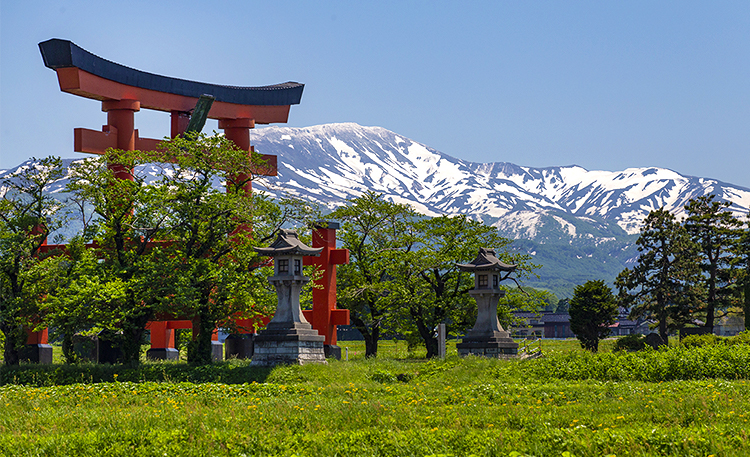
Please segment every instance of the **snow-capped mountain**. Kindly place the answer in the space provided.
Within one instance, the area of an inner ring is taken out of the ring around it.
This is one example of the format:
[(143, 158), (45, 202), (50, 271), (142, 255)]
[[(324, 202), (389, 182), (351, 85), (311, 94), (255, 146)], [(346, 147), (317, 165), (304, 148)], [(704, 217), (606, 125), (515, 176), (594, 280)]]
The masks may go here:
[[(251, 131), (251, 142), (259, 153), (278, 155), (278, 176), (265, 178), (255, 186), (278, 196), (288, 193), (310, 200), (332, 209), (369, 190), (383, 193), (389, 200), (408, 204), (426, 215), (466, 214), (496, 226), (504, 236), (514, 239), (513, 248), (533, 255), (535, 263), (542, 265), (539, 279), (528, 278), (525, 284), (551, 289), (560, 296), (570, 296), (574, 286), (590, 279), (613, 280), (617, 273), (632, 263), (637, 254), (634, 243), (642, 221), (650, 210), (663, 207), (680, 216), (688, 199), (713, 193), (721, 200), (732, 201), (732, 209), (738, 216), (747, 217), (750, 206), (750, 190), (711, 179), (687, 176), (663, 168), (633, 168), (622, 171), (589, 171), (579, 166), (532, 168), (504, 162), (475, 163), (457, 159), (383, 128), (346, 123), (322, 125), (304, 128), (268, 127)], [(64, 178), (51, 187), (50, 192), (60, 192), (68, 180)], [(0, 179), (16, 170), (0, 170)], [(149, 167), (148, 173), (158, 173), (159, 167)]]
[[(285, 191), (333, 207), (368, 190), (380, 191), (396, 202), (408, 203), (423, 214), (471, 214), (495, 225), (514, 238), (536, 239), (543, 223), (557, 224), (562, 232), (572, 237), (579, 235), (577, 225), (569, 218), (596, 225), (614, 223), (629, 234), (637, 233), (642, 219), (652, 210), (663, 206), (679, 215), (687, 201), (700, 195), (711, 194), (733, 203), (732, 209), (739, 215), (746, 216), (750, 207), (750, 190), (710, 179), (686, 176), (663, 168), (633, 168), (617, 172), (587, 170), (579, 166), (537, 168), (525, 167), (505, 162), (477, 163), (456, 159), (427, 146), (382, 128), (346, 123), (301, 128), (271, 127), (251, 131), (251, 141), (261, 153), (279, 155), (279, 176), (274, 184)], [(268, 190), (278, 192), (272, 184)]]

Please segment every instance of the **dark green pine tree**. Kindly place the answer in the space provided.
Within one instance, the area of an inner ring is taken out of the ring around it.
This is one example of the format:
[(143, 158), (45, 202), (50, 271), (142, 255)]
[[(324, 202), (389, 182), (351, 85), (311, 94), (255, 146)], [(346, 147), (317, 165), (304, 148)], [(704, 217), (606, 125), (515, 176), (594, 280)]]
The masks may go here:
[(599, 341), (608, 336), (610, 332), (609, 325), (614, 323), (617, 315), (618, 307), (616, 299), (611, 290), (602, 280), (588, 281), (582, 285), (576, 286), (573, 297), (569, 300), (569, 309), (571, 329), (579, 340), (583, 348), (594, 352), (598, 351)]
[(733, 246), (737, 243), (740, 233), (741, 222), (735, 218), (727, 208), (731, 207), (731, 202), (720, 202), (714, 201), (714, 195), (707, 195), (690, 200), (685, 207), (688, 217), (683, 224), (691, 238), (700, 248), (701, 257), (700, 264), (706, 293), (704, 306), (701, 314), (705, 313), (705, 326), (712, 333), (717, 311), (729, 307), (733, 291), (733, 280), (736, 276), (733, 272)]
[(660, 337), (666, 342), (670, 329), (682, 328), (691, 318), (691, 313), (698, 299), (695, 284), (700, 280), (699, 257), (698, 247), (689, 237), (684, 227), (679, 224), (671, 213), (662, 208), (650, 212), (645, 220), (637, 243), (639, 254), (636, 265), (621, 272), (616, 279), (615, 284), (619, 291), (619, 296), (622, 306), (630, 309), (630, 315), (634, 320), (641, 317), (657, 320)]
[(733, 263), (736, 269), (735, 272), (740, 293), (739, 294), (742, 298), (742, 306), (744, 313), (745, 330), (750, 330), (750, 221), (743, 229), (733, 250), (735, 255)]

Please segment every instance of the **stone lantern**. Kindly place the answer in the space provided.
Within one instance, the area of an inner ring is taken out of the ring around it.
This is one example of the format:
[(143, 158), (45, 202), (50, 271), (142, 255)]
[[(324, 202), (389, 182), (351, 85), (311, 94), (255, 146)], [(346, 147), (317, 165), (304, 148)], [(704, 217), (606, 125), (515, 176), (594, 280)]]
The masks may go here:
[(503, 263), (497, 258), (494, 250), (481, 248), (474, 261), (468, 264), (456, 264), (463, 271), (474, 272), (475, 287), (468, 292), (476, 300), (478, 307), (477, 319), (474, 326), (457, 346), (459, 356), (465, 356), (470, 354), (496, 358), (506, 358), (515, 357), (518, 352), (518, 344), (514, 342), (509, 333), (502, 328), (497, 317), (497, 308), (499, 299), (505, 295), (504, 290), (500, 289), (500, 282), (506, 279), (518, 266)]
[(261, 331), (255, 339), (252, 365), (261, 366), (271, 366), (282, 364), (326, 363), (324, 352), (325, 337), (319, 334), (303, 316), (300, 306), (300, 297), (301, 289), (310, 279), (303, 275), (303, 256), (318, 256), (323, 249), (309, 247), (300, 241), (296, 231), (281, 229), (277, 238), (271, 246), (266, 248), (254, 248), (259, 254), (274, 257), (274, 274), (268, 281), (276, 288), (278, 300), (277, 308), (273, 318), (268, 324), (266, 329)]

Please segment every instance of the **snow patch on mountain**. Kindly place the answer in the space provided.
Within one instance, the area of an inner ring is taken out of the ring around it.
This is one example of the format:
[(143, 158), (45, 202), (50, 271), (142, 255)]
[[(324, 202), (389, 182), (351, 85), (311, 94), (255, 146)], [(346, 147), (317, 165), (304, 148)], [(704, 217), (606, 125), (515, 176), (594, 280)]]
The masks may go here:
[(460, 160), (380, 127), (364, 127), (350, 122), (301, 128), (269, 127), (251, 131), (251, 141), (260, 152), (279, 155), (279, 184), (284, 190), (332, 208), (368, 190), (383, 193), (392, 200), (409, 204), (426, 214), (467, 214), (496, 225), (517, 236), (533, 238), (539, 234), (540, 214), (556, 214), (554, 220), (562, 236), (574, 238), (581, 235), (572, 221), (560, 217), (566, 214), (587, 223), (615, 224), (629, 234), (638, 233), (642, 221), (649, 211), (663, 207), (681, 216), (686, 202), (697, 196), (713, 193), (721, 200), (731, 201), (733, 211), (740, 216), (746, 216), (750, 207), (750, 190), (710, 179), (685, 176), (671, 170), (659, 168), (631, 168), (621, 171), (588, 170), (577, 165), (542, 168), (525, 167), (505, 162), (477, 163)]

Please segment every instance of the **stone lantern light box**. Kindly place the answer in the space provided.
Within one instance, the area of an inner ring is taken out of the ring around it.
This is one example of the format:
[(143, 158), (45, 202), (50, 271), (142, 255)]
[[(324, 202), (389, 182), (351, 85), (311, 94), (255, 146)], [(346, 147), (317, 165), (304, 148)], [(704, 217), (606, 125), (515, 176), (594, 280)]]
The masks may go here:
[(474, 288), (468, 292), (476, 300), (478, 308), (476, 324), (457, 345), (459, 355), (464, 356), (471, 354), (497, 358), (505, 358), (517, 356), (518, 351), (518, 344), (513, 341), (509, 333), (502, 328), (497, 317), (497, 308), (499, 299), (505, 295), (504, 290), (500, 289), (500, 283), (516, 270), (517, 265), (507, 264), (498, 259), (494, 250), (481, 247), (477, 256), (470, 264), (457, 264), (460, 270), (474, 273)]
[(261, 255), (274, 257), (274, 274), (268, 281), (276, 288), (278, 301), (277, 308), (273, 318), (268, 324), (266, 329), (261, 331), (256, 338), (252, 365), (271, 366), (283, 364), (325, 363), (324, 345), (325, 337), (318, 333), (305, 318), (301, 311), (300, 300), (301, 289), (310, 279), (303, 274), (303, 257), (308, 256), (318, 256), (323, 248), (313, 248), (302, 243), (295, 231), (291, 230), (281, 229), (278, 236), (272, 245), (265, 248), (254, 248)]

